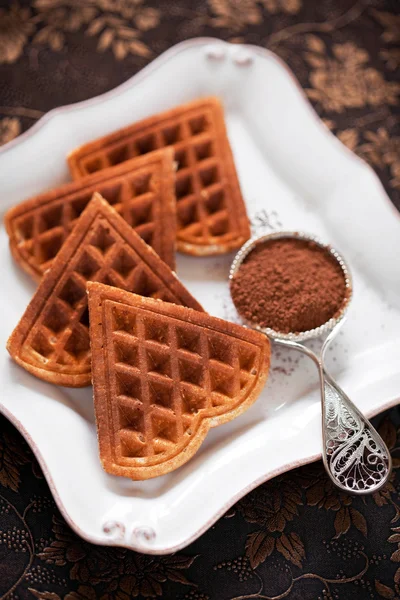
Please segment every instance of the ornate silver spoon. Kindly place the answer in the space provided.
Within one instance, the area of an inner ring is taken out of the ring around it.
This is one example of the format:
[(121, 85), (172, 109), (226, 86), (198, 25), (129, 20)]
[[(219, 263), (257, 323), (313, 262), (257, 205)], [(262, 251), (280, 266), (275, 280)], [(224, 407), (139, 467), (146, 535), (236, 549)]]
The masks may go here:
[[(229, 277), (232, 280), (246, 257), (257, 245), (273, 239), (284, 238), (295, 238), (313, 242), (328, 252), (339, 264), (343, 272), (347, 293), (346, 299), (340, 313), (319, 327), (314, 329), (297, 333), (284, 333), (259, 325), (239, 315), (247, 325), (264, 333), (273, 341), (281, 345), (299, 350), (311, 358), (319, 370), (322, 411), (323, 450), (322, 455), (325, 468), (333, 483), (343, 491), (358, 495), (372, 493), (384, 486), (390, 475), (392, 465), (390, 454), (382, 438), (326, 370), (324, 363), (326, 349), (344, 322), (352, 294), (352, 281), (349, 269), (341, 255), (333, 248), (324, 244), (316, 237), (303, 233), (283, 231), (251, 238), (239, 251), (232, 264)], [(301, 342), (313, 338), (327, 335), (318, 355)]]

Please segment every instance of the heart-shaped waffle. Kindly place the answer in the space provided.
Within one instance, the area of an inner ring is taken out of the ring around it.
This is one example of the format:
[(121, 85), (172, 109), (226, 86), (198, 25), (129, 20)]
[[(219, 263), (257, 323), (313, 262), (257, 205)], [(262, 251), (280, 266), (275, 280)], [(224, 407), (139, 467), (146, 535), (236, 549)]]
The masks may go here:
[(89, 320), (86, 289), (87, 281), (100, 281), (126, 290), (166, 301), (190, 306), (198, 310), (203, 309), (179, 281), (173, 272), (110, 205), (98, 194), (94, 194), (93, 198), (80, 217), (74, 229), (55, 258), (51, 268), (45, 275), (19, 323), (8, 340), (7, 348), (13, 359), (27, 370), (43, 380), (62, 385), (74, 387), (89, 385), (91, 381), (91, 363), (89, 337)]
[(101, 461), (106, 472), (141, 480), (158, 476), (174, 470), (191, 458), (198, 449), (210, 428), (230, 421), (242, 413), (256, 400), (266, 381), (270, 359), (270, 346), (268, 338), (263, 334), (191, 309), (144, 297), (97, 283), (88, 283), (94, 398)]
[(173, 270), (175, 266), (176, 225), (175, 172), (173, 160), (173, 149), (164, 149), (129, 161), (86, 177), (80, 181), (67, 184), (44, 193), (23, 202), (9, 210), (5, 217), (6, 229), (10, 239), (10, 247), (13, 255), (22, 268), (36, 279), (40, 280), (76, 223), (78, 218), (89, 202), (94, 192), (99, 192)]
[(250, 229), (231, 150), (225, 127), (223, 108), (217, 98), (202, 98), (143, 120), (77, 148), (67, 157), (73, 178), (78, 178), (166, 146), (173, 146), (178, 167), (176, 176), (177, 220), (177, 249), (193, 255), (211, 255), (224, 253), (240, 247), (250, 236)]

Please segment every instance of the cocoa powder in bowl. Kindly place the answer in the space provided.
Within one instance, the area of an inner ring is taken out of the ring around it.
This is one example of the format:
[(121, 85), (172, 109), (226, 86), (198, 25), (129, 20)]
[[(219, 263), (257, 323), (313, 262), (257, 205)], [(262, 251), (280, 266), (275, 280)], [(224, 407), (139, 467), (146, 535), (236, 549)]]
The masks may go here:
[(339, 314), (347, 299), (347, 291), (344, 273), (339, 263), (328, 251), (314, 242), (298, 238), (282, 237), (261, 242), (247, 255), (231, 282), (231, 295), (238, 312), (249, 321), (282, 333), (298, 333), (317, 328)]

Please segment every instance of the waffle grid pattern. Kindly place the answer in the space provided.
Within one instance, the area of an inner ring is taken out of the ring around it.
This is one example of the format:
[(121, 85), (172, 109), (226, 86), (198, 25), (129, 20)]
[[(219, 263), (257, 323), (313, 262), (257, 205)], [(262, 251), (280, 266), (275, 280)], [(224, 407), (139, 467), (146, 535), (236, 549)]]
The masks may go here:
[[(151, 125), (141, 128), (140, 124), (119, 140), (103, 144), (87, 153), (77, 151), (77, 156), (71, 155), (70, 161), (81, 175), (87, 175), (129, 159), (168, 146), (173, 146), (177, 163), (176, 186), (178, 229), (178, 248), (180, 240), (194, 245), (219, 244), (229, 243), (238, 236), (237, 212), (239, 201), (242, 202), (227, 139), (218, 134), (216, 126), (217, 119), (223, 121), (223, 116), (214, 108), (206, 104), (164, 119), (156, 119)], [(239, 198), (237, 203), (228, 202), (227, 196), (238, 194)], [(232, 161), (230, 177), (224, 160)], [(248, 237), (241, 232), (243, 242)]]
[(89, 324), (87, 303), (86, 284), (88, 280), (101, 282), (142, 295), (179, 303), (178, 299), (169, 291), (157, 276), (140, 258), (134, 251), (103, 217), (97, 216), (92, 223), (88, 240), (77, 251), (64, 275), (60, 278), (43, 312), (35, 322), (23, 346), (22, 357), (29, 359), (31, 348), (48, 370), (66, 372), (73, 367), (73, 372), (86, 371), (90, 368), (90, 355)]
[[(29, 200), (18, 208), (18, 215), (10, 218), (11, 242), (16, 244), (20, 256), (40, 277), (51, 265), (54, 258), (89, 202), (94, 192), (98, 191), (135, 230), (142, 239), (154, 248), (161, 257), (174, 268), (174, 235), (162, 228), (172, 224), (167, 199), (161, 197), (159, 180), (167, 173), (162, 173), (162, 163), (160, 159), (148, 165), (135, 170), (134, 161), (121, 166), (116, 173), (105, 172), (102, 178), (96, 177), (96, 182), (91, 178), (85, 183), (67, 193), (60, 187), (60, 194), (54, 197), (54, 191), (40, 197), (40, 201), (31, 208)], [(169, 167), (169, 175), (171, 179), (171, 196), (173, 192), (172, 155)], [(170, 249), (165, 243), (164, 238), (170, 236)], [(171, 221), (162, 223), (163, 219)]]
[(174, 454), (184, 438), (193, 435), (201, 414), (209, 416), (227, 412), (236, 406), (247, 393), (259, 371), (260, 349), (242, 340), (196, 325), (117, 304), (112, 304), (111, 315), (107, 320), (107, 339), (112, 339), (112, 349), (109, 356), (111, 389), (116, 401), (112, 406), (113, 414), (115, 461), (120, 464), (129, 465), (133, 459), (146, 459), (146, 464), (154, 464)]

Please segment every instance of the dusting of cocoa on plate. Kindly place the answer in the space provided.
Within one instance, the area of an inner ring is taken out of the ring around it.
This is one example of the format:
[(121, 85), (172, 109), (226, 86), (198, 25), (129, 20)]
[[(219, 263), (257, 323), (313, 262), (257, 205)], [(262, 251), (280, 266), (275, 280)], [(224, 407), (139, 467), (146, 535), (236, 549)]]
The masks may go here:
[(233, 301), (239, 313), (249, 321), (282, 333), (307, 331), (318, 327), (339, 314), (347, 298), (347, 291), (344, 273), (339, 263), (328, 251), (312, 241), (293, 238), (278, 238), (260, 243), (246, 257), (231, 282), (231, 292)]

